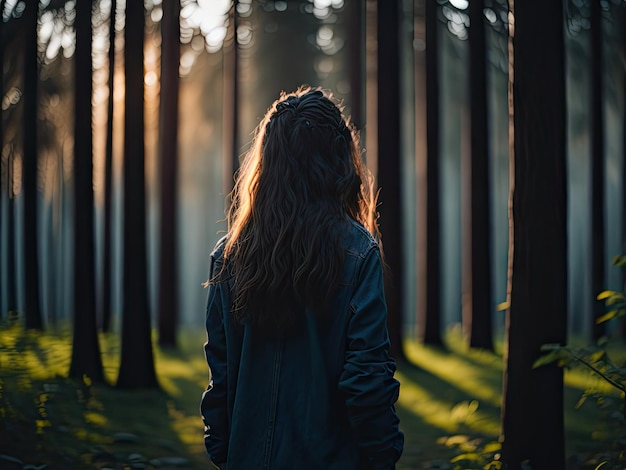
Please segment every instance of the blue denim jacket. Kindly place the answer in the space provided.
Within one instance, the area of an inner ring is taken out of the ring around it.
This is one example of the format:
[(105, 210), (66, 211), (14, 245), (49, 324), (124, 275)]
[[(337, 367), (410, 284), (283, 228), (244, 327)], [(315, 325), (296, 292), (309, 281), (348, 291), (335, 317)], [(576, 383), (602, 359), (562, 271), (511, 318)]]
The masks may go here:
[[(211, 381), (201, 400), (201, 412), (205, 426), (205, 445), (211, 460), (218, 465), (227, 463), (230, 470), (269, 469), (327, 470), (374, 469), (393, 469), (402, 452), (404, 437), (398, 426), (399, 421), (394, 408), (399, 392), (399, 382), (394, 379), (395, 363), (388, 353), (389, 339), (386, 324), (387, 311), (383, 287), (383, 272), (378, 244), (363, 226), (353, 221), (344, 237), (345, 256), (342, 282), (332, 301), (332, 316), (323, 319), (308, 311), (303, 326), (287, 338), (270, 340), (257, 334), (253, 328), (237, 324), (229, 308), (232, 283), (210, 283), (207, 302), (205, 355), (211, 372)], [(220, 240), (211, 256), (211, 276), (222, 267), (224, 241)]]

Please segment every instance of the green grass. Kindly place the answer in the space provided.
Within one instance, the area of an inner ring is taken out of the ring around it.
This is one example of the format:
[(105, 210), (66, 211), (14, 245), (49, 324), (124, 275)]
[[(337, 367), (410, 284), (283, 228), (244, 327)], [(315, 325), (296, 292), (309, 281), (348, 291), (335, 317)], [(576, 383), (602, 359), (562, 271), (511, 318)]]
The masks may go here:
[[(147, 461), (175, 457), (187, 459), (187, 468), (208, 468), (208, 460), (203, 447), (201, 422), (199, 416), (199, 400), (207, 381), (207, 372), (202, 349), (203, 337), (202, 333), (186, 333), (180, 351), (165, 351), (155, 347), (155, 362), (161, 390), (143, 391), (118, 390), (108, 385), (72, 381), (66, 378), (71, 354), (71, 336), (68, 331), (37, 333), (14, 327), (0, 330), (0, 453), (18, 458), (26, 463), (38, 464), (47, 463), (53, 469), (122, 468), (143, 456)], [(119, 363), (119, 341), (117, 335), (100, 335), (100, 343), (107, 382), (114, 385)]]
[[(166, 457), (185, 458), (186, 468), (210, 468), (202, 441), (202, 428), (199, 416), (199, 400), (208, 378), (202, 347), (205, 335), (200, 331), (180, 333), (180, 350), (172, 351), (155, 348), (155, 362), (161, 390), (149, 391), (118, 390), (108, 385), (71, 381), (66, 378), (71, 350), (71, 336), (67, 330), (41, 333), (27, 332), (16, 326), (0, 328), (0, 453), (17, 458), (25, 463), (44, 464), (53, 469), (108, 468), (132, 468), (133, 462), (143, 460), (146, 468), (174, 468), (175, 461), (162, 465)], [(432, 348), (407, 341), (406, 350), (410, 363), (399, 365), (397, 377), (401, 382), (401, 392), (397, 407), (406, 441), (404, 454), (398, 465), (398, 469), (453, 468), (448, 461), (460, 453), (471, 451), (497, 439), (499, 434), (502, 373), (502, 359), (500, 354), (464, 348), (459, 332), (452, 330), (446, 336), (447, 350)], [(576, 407), (584, 390), (594, 387), (604, 395), (611, 390), (584, 370), (566, 371), (565, 407), (568, 457), (592, 469), (596, 454), (609, 449), (616, 432), (608, 426), (604, 410), (591, 400)], [(100, 335), (100, 341), (107, 382), (114, 385), (119, 363), (119, 341), (117, 335)], [(626, 354), (623, 347), (618, 352), (622, 361)]]

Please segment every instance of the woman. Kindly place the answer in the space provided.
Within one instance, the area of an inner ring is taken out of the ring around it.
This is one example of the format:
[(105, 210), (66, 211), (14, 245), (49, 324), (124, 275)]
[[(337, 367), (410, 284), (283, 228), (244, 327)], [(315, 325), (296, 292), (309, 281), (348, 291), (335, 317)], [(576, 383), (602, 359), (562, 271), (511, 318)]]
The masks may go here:
[(211, 272), (208, 287), (205, 352), (212, 378), (200, 401), (205, 429), (205, 444), (211, 460), (222, 470), (277, 469), (393, 469), (404, 447), (394, 407), (400, 387), (394, 377), (395, 363), (388, 353), (389, 346), (381, 259), (372, 185), (360, 156), (357, 135), (330, 96), (319, 89), (302, 88), (292, 94), (283, 94), (270, 108), (257, 130), (253, 145), (244, 160), (236, 182), (228, 218), (229, 232), (218, 244), (211, 255)]

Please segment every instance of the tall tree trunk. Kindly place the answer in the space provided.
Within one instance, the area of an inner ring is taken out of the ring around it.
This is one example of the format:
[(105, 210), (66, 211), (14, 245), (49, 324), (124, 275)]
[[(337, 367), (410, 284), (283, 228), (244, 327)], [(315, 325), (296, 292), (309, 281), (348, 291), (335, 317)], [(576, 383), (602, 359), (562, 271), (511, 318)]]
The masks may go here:
[(161, 85), (159, 118), (160, 196), (161, 194), (160, 229), (161, 238), (160, 243), (159, 292), (158, 311), (159, 343), (162, 346), (176, 346), (178, 315), (178, 297), (177, 228), (178, 123), (180, 35), (179, 18), (180, 5), (179, 0), (171, 0), (163, 3), (162, 34)]
[(103, 369), (98, 340), (95, 301), (95, 266), (94, 221), (93, 166), (92, 110), (92, 0), (88, 1), (76, 2), (76, 17), (75, 21), (76, 41), (75, 63), (74, 138), (74, 265), (74, 310), (72, 352), (69, 377), (81, 379), (84, 375), (99, 383), (104, 380)]
[[(44, 302), (47, 307), (47, 314), (46, 319), (48, 327), (54, 329), (58, 326), (59, 320), (59, 314), (62, 310), (58, 308), (57, 300), (58, 292), (55, 287), (56, 273), (56, 268), (59, 262), (55, 242), (55, 229), (53, 217), (53, 212), (55, 193), (54, 188), (49, 202), (44, 206), (43, 233), (45, 246), (44, 251), (47, 252), (47, 260), (46, 264), (45, 275), (48, 280), (48, 285)], [(56, 174), (49, 179), (53, 180), (49, 184), (56, 187)]]
[(54, 287), (57, 293), (57, 299), (56, 308), (60, 313), (64, 310), (66, 303), (66, 274), (67, 270), (66, 261), (66, 253), (65, 234), (67, 230), (64, 223), (66, 200), (66, 192), (64, 176), (65, 172), (64, 167), (64, 150), (61, 145), (57, 155), (57, 164), (56, 179), (58, 182), (58, 193), (55, 198), (53, 207), (55, 231), (56, 238), (55, 243), (56, 256), (57, 262), (55, 268), (55, 280)]
[(101, 328), (103, 332), (108, 332), (111, 328), (112, 304), (111, 300), (112, 284), (111, 280), (112, 240), (112, 190), (113, 168), (113, 144), (114, 100), (115, 54), (115, 18), (117, 6), (117, 0), (111, 0), (111, 11), (109, 21), (109, 45), (108, 58), (109, 72), (108, 83), (109, 93), (107, 107), (107, 117), (105, 159), (104, 207), (103, 267), (102, 280)]
[(469, 5), (470, 26), (469, 38), (470, 132), (469, 170), (465, 175), (465, 199), (469, 201), (469, 211), (465, 216), (467, 222), (464, 227), (463, 248), (467, 253), (463, 257), (463, 295), (462, 312), (464, 331), (471, 347), (493, 350), (491, 282), (490, 189), (487, 103), (486, 60), (486, 48), (484, 14), (484, 0), (472, 0)]
[(418, 287), (418, 335), (424, 343), (437, 346), (443, 345), (441, 333), (441, 320), (440, 237), (439, 159), (440, 138), (439, 121), (438, 33), (437, 2), (425, 0), (425, 9), (426, 113), (426, 187), (421, 188), (421, 196), (425, 201), (425, 210), (418, 224), (418, 230), (426, 232), (419, 236), (423, 243), (419, 248), (419, 261), (420, 283)]
[(222, 178), (223, 192), (227, 209), (231, 201), (229, 195), (233, 188), (234, 182), (234, 176), (239, 166), (239, 147), (238, 136), (239, 114), (238, 108), (239, 98), (239, 51), (237, 39), (237, 29), (238, 19), (237, 10), (238, 0), (234, 0), (229, 16), (228, 39), (222, 48), (223, 58), (223, 99), (222, 103), (223, 115), (223, 154), (222, 159), (223, 169)]
[[(622, 94), (623, 98), (622, 115), (622, 175), (621, 179), (622, 183), (622, 229), (622, 249), (621, 254), (626, 256), (626, 68), (622, 76)], [(626, 59), (626, 4), (622, 3), (621, 11), (622, 15), (621, 19), (622, 23), (622, 38), (621, 42), (622, 46), (622, 57)], [(622, 268), (622, 287), (626, 292), (626, 266)], [(626, 341), (626, 316), (622, 320), (622, 336)]]
[(399, 36), (398, 30), (401, 9), (399, 0), (377, 0), (378, 72), (378, 183), (380, 190), (380, 223), (385, 261), (388, 267), (385, 286), (388, 309), (388, 326), (391, 343), (391, 354), (399, 361), (404, 360), (402, 337), (404, 301), (403, 292), (404, 273), (402, 251), (402, 222), (400, 132), (400, 81)]
[[(2, 111), (2, 107), (0, 104), (0, 168), (4, 168), (5, 178), (3, 182), (2, 173), (0, 169), (0, 256), (5, 260), (11, 255), (2, 253), (3, 242), (2, 229), (4, 220), (3, 213), (3, 204), (2, 200), (3, 196), (2, 185), (6, 181), (8, 196), (9, 176), (9, 159), (8, 154), (6, 163), (3, 162), (4, 148), (4, 131)], [(4, 96), (4, 47), (5, 41), (1, 31), (4, 24), (4, 20), (0, 19), (0, 96)], [(6, 279), (15, 275), (15, 273), (8, 272), (4, 261), (0, 265), (0, 279)], [(4, 291), (4, 282), (0, 282), (0, 319), (4, 318), (6, 311), (1, 307), (4, 303), (3, 293)], [(4, 11), (4, 6), (5, 0), (0, 0), (0, 16)], [(11, 200), (7, 198), (7, 212), (11, 210)]]
[(605, 218), (604, 214), (605, 202), (604, 147), (603, 85), (602, 34), (602, 17), (600, 0), (591, 0), (591, 97), (591, 111), (590, 115), (591, 125), (591, 205), (592, 287), (591, 324), (592, 337), (596, 340), (602, 337), (606, 331), (605, 323), (597, 324), (596, 319), (604, 313), (604, 305), (596, 299), (597, 294), (606, 289), (605, 274), (606, 255), (605, 244)]
[(525, 462), (532, 468), (564, 469), (563, 372), (556, 364), (533, 369), (533, 363), (540, 355), (541, 345), (548, 343), (565, 344), (567, 328), (567, 270), (566, 135), (563, 12), (561, 2), (545, 2), (541, 0), (509, 1), (511, 20), (509, 44), (509, 127), (511, 190), (510, 209), (508, 310), (507, 315), (502, 417), (503, 431), (503, 463), (506, 468), (521, 469)]
[(38, 61), (37, 38), (38, 0), (31, 0), (27, 3), (24, 15), (27, 20), (25, 25), (26, 31), (24, 61), (23, 128), (22, 186), (24, 206), (23, 218), (24, 224), (24, 248), (25, 328), (43, 330), (43, 322), (40, 303), (38, 227), (38, 128)]
[(346, 44), (350, 51), (349, 71), (350, 91), (350, 114), (352, 122), (359, 131), (362, 131), (364, 124), (364, 93), (365, 61), (364, 59), (365, 53), (364, 49), (365, 45), (365, 0), (354, 0), (347, 3), (348, 39)]
[(15, 205), (14, 182), (14, 160), (13, 149), (8, 152), (7, 159), (7, 224), (7, 243), (6, 241), (7, 265), (6, 269), (7, 275), (6, 281), (7, 295), (7, 313), (10, 318), (17, 313), (17, 293), (16, 280), (17, 274), (15, 260), (16, 253), (15, 248)]
[[(0, 17), (0, 97), (4, 97), (4, 52), (5, 42), (3, 38), (3, 25), (5, 21)], [(3, 181), (2, 177), (2, 172), (0, 169), (0, 258), (6, 259), (6, 255), (2, 252), (3, 242), (3, 233), (2, 229), (3, 215), (2, 187)], [(4, 137), (3, 116), (2, 107), (0, 104), (0, 168), (2, 168), (4, 151)], [(3, 308), (4, 299), (3, 296), (3, 288), (0, 284), (0, 321), (4, 317), (6, 312)], [(4, 166), (7, 188), (8, 190), (8, 161), (9, 157), (7, 155), (7, 161)], [(0, 0), (0, 15), (2, 15), (4, 11), (5, 0)], [(9, 277), (14, 276), (14, 273), (5, 272), (5, 277)], [(3, 267), (0, 263), (0, 275), (2, 272)], [(8, 211), (8, 205), (12, 202), (8, 199), (7, 204)]]
[(158, 387), (154, 365), (153, 350), (151, 336), (151, 321), (148, 302), (147, 277), (146, 217), (145, 210), (145, 190), (144, 87), (144, 9), (143, 2), (134, 1), (126, 3), (125, 47), (125, 58), (124, 62), (126, 86), (125, 95), (124, 150), (124, 209), (123, 234), (124, 244), (123, 267), (123, 308), (121, 348), (121, 358), (117, 386), (121, 388), (154, 388)]
[(16, 280), (17, 274), (15, 262), (16, 253), (15, 248), (15, 205), (14, 182), (14, 150), (12, 144), (10, 149), (7, 153), (6, 172), (7, 210), (7, 214), (6, 231), (7, 235), (6, 248), (6, 277), (7, 315), (10, 320), (17, 314), (17, 307)]

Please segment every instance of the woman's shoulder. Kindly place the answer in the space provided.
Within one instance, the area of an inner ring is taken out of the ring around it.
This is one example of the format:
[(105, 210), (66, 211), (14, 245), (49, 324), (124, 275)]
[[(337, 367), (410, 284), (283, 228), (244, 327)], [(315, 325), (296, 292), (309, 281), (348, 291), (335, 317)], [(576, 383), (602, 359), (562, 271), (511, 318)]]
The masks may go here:
[(350, 254), (356, 255), (360, 257), (365, 257), (371, 250), (380, 248), (378, 242), (370, 232), (358, 221), (350, 219), (347, 229), (344, 235), (344, 249)]
[(210, 267), (210, 273), (208, 282), (215, 283), (219, 282), (224, 279), (222, 276), (223, 274), (222, 269), (224, 265), (224, 251), (228, 236), (226, 235), (219, 239), (210, 253), (209, 259)]
[(210, 254), (210, 255), (213, 259), (217, 259), (223, 257), (224, 249), (227, 242), (228, 237), (228, 233), (227, 235), (222, 236), (216, 243)]

